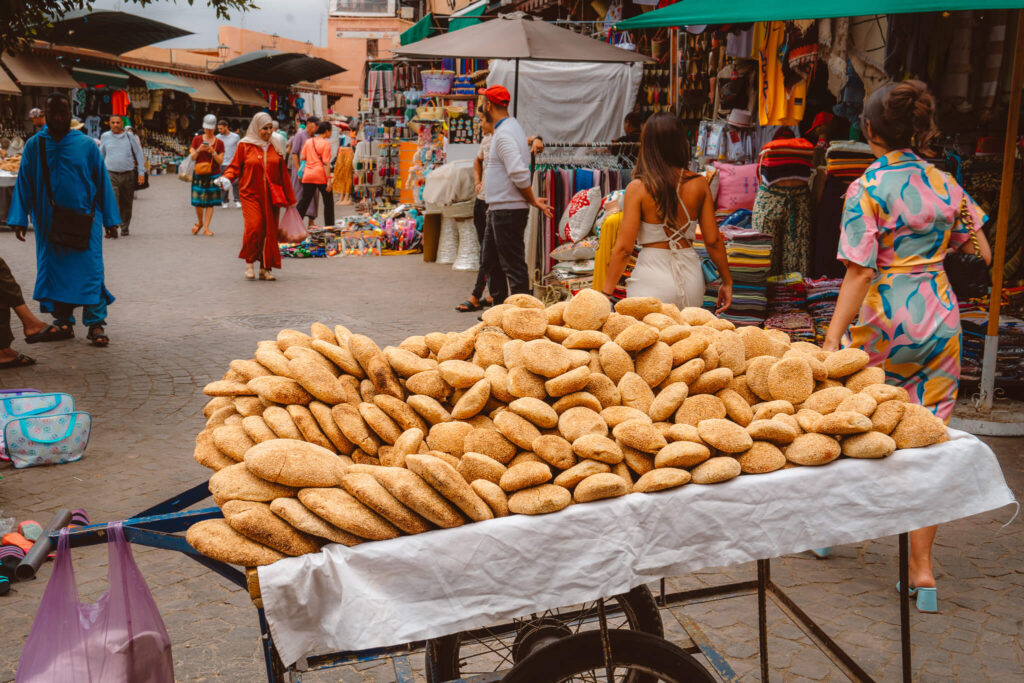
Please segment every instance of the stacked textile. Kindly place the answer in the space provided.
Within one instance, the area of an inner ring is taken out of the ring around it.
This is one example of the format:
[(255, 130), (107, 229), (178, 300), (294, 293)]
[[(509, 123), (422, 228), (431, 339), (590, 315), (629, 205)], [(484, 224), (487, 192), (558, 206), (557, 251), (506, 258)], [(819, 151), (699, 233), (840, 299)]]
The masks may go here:
[[(1024, 288), (1012, 288), (1004, 292), (998, 333), (999, 341), (997, 348), (995, 373), (997, 384), (1001, 386), (1024, 384), (1024, 320), (1010, 313), (1017, 313), (1019, 308), (1024, 305)], [(973, 299), (963, 302), (958, 302), (963, 333), (961, 353), (961, 381), (980, 381), (983, 362), (985, 337), (987, 329), (989, 298)]]
[(758, 158), (758, 174), (761, 184), (769, 186), (782, 181), (797, 180), (809, 183), (815, 146), (805, 138), (799, 138), (772, 140), (763, 146)]
[[(718, 228), (726, 243), (726, 251), (733, 282), (732, 303), (729, 309), (719, 316), (739, 325), (762, 325), (765, 319), (768, 298), (766, 281), (771, 259), (771, 236), (750, 229), (750, 210), (738, 210), (729, 215)], [(717, 301), (719, 281), (707, 285), (703, 307), (714, 311)], [(708, 254), (699, 234), (694, 246), (702, 258)]]
[(764, 324), (765, 329), (778, 329), (787, 333), (792, 340), (814, 343), (816, 339), (813, 320), (807, 311), (806, 286), (800, 273), (794, 272), (768, 278), (768, 315)]
[(851, 181), (863, 175), (868, 166), (877, 159), (867, 144), (850, 141), (835, 141), (830, 144), (826, 153), (826, 169), (829, 177), (839, 178)]
[(808, 310), (813, 320), (815, 335), (815, 343), (823, 344), (834, 311), (842, 280), (841, 278), (834, 279), (824, 278), (814, 279), (806, 278), (805, 282), (807, 294), (807, 302)]

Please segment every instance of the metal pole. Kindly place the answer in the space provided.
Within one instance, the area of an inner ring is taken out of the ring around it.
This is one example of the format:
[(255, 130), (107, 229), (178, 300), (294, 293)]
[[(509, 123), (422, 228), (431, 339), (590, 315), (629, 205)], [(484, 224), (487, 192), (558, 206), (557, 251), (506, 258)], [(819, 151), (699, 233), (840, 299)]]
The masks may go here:
[(900, 600), (902, 671), (902, 680), (906, 683), (910, 683), (912, 676), (911, 653), (911, 634), (909, 604), (909, 533), (903, 533), (898, 536), (899, 554)]
[(1021, 106), (1022, 87), (1024, 87), (1024, 11), (1016, 10), (1016, 27), (1014, 35), (1014, 53), (1009, 103), (1004, 144), (1003, 161), (998, 214), (996, 220), (996, 236), (993, 248), (992, 274), (993, 284), (990, 299), (988, 322), (985, 340), (979, 402), (978, 408), (983, 411), (990, 411), (993, 403), (1001, 298), (1003, 284), (1007, 229), (1011, 205), (1011, 198), (1014, 190), (1013, 181), (1016, 144)]
[(519, 74), (520, 60), (516, 58), (515, 63), (514, 85), (513, 104), (513, 117), (517, 117), (518, 111), (518, 92)]
[(757, 560), (758, 622), (759, 648), (759, 655), (761, 671), (761, 681), (766, 682), (770, 680), (769, 673), (767, 632), (767, 586), (770, 579), (770, 560)]

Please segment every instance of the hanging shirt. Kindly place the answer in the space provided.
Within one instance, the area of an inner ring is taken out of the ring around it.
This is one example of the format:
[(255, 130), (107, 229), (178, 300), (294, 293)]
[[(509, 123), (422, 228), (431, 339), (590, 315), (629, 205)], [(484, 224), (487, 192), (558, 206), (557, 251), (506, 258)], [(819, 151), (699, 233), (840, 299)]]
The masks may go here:
[(770, 21), (767, 26), (765, 35), (758, 57), (758, 100), (759, 122), (761, 126), (776, 125), (796, 125), (803, 119), (806, 102), (807, 86), (806, 80), (802, 80), (787, 90), (785, 85), (782, 64), (783, 52), (786, 46), (786, 23), (782, 21)]
[[(46, 127), (26, 143), (6, 222), (13, 227), (27, 227), (30, 216), (35, 229), (37, 274), (33, 297), (44, 304), (44, 310), (52, 310), (52, 302), (88, 305), (113, 302), (114, 298), (105, 287), (102, 251), (104, 228), (121, 225), (121, 219), (103, 157), (94, 141), (79, 131), (72, 130), (59, 140), (54, 139)], [(54, 203), (81, 213), (93, 213), (93, 224), (89, 247), (85, 252), (54, 247), (49, 240), (52, 217), (40, 156), (44, 148), (46, 152)]]
[(122, 116), (126, 116), (130, 101), (126, 92), (122, 90), (117, 90), (112, 93), (111, 98), (111, 107), (113, 115)]

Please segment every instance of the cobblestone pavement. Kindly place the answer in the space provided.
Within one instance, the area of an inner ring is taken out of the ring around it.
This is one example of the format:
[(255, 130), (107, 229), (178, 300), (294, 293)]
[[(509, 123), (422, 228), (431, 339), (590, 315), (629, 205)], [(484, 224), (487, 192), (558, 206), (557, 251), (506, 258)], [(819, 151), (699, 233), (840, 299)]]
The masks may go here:
[[(452, 309), (469, 292), (475, 275), (422, 261), (419, 256), (286, 261), (277, 283), (244, 281), (237, 253), (242, 228), (238, 209), (217, 210), (213, 238), (191, 237), (187, 187), (172, 177), (154, 177), (152, 188), (138, 194), (131, 238), (106, 242), (107, 281), (118, 300), (109, 310), (110, 348), (88, 347), (81, 327), (76, 340), (24, 348), (40, 361), (34, 368), (4, 372), (0, 384), (69, 392), (95, 419), (93, 440), (83, 461), (58, 467), (1, 471), (0, 504), (3, 515), (46, 522), (58, 507), (85, 507), (94, 521), (122, 519), (204, 480), (209, 473), (191, 459), (194, 436), (201, 427), (202, 385), (222, 374), (232, 358), (250, 357), (258, 340), (271, 338), (280, 327), (307, 327), (316, 320), (343, 324), (387, 344), (426, 330), (467, 328), (474, 320)], [(1024, 671), (1024, 527), (1008, 508), (943, 526), (936, 551), (942, 613), (934, 615), (913, 614), (915, 667), (919, 680), (1008, 681)], [(137, 547), (134, 554), (148, 581), (172, 639), (177, 680), (257, 682), (264, 676), (256, 615), (246, 594), (180, 554)], [(773, 562), (773, 577), (878, 680), (897, 680), (899, 669), (898, 605), (893, 587), (896, 579), (895, 539), (887, 538), (840, 548), (828, 562), (795, 555)], [(689, 642), (680, 622), (696, 623), (740, 680), (758, 680), (755, 597), (747, 596), (661, 611), (669, 635), (679, 643)], [(769, 644), (774, 681), (837, 681), (845, 678), (799, 629), (773, 606)], [(5, 636), (0, 642), (0, 681), (11, 681), (52, 565), (45, 566), (38, 580), (14, 584), (11, 594), (0, 599)], [(106, 549), (97, 546), (74, 552), (81, 599), (94, 600), (106, 589)], [(302, 676), (309, 681), (393, 681), (392, 663), (383, 660)], [(28, 295), (34, 278), (33, 247), (1, 233), (2, 253)], [(751, 565), (669, 579), (669, 591), (754, 577)], [(990, 438), (1018, 498), (1024, 491), (1020, 441)], [(422, 680), (422, 655), (409, 657), (417, 679)]]

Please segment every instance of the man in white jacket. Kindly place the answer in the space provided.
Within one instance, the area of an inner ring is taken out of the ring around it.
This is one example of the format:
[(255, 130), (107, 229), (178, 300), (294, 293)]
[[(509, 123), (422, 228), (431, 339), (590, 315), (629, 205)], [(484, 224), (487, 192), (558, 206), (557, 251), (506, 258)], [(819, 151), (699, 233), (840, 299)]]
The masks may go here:
[(518, 121), (510, 116), (507, 108), (511, 98), (507, 89), (499, 84), (478, 91), (485, 97), (479, 112), (494, 128), (489, 157), (484, 172), (485, 193), (488, 204), (487, 222), (482, 246), (481, 267), (487, 270), (489, 286), (495, 304), (501, 304), (510, 293), (530, 293), (530, 281), (525, 259), (524, 234), (528, 219), (530, 207), (535, 207), (549, 217), (554, 213), (545, 200), (534, 196), (530, 185), (529, 146), (526, 135)]

